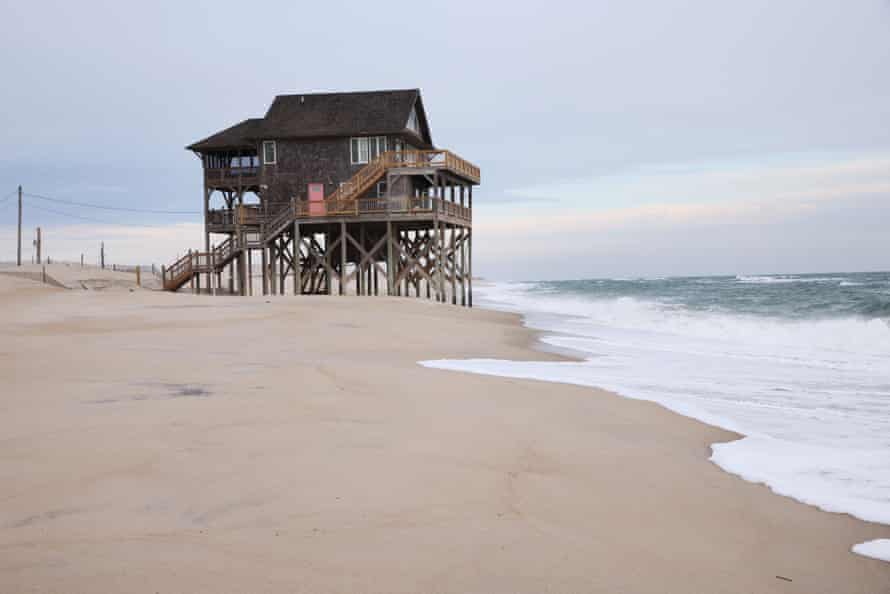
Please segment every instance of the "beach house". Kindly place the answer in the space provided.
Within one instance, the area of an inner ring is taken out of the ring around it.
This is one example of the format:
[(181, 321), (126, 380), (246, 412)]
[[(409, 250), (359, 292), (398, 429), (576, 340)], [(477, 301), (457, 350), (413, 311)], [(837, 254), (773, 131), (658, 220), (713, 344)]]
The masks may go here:
[(435, 146), (419, 89), (278, 95), (262, 118), (247, 119), (186, 147), (200, 159), (203, 175), (204, 247), (185, 255), (163, 270), (163, 288), (175, 291), (187, 285), (195, 292), (254, 294), (254, 277), (263, 294), (337, 294), (422, 296), (456, 304), (472, 306), (472, 188), (480, 183), (480, 169), (452, 152)]

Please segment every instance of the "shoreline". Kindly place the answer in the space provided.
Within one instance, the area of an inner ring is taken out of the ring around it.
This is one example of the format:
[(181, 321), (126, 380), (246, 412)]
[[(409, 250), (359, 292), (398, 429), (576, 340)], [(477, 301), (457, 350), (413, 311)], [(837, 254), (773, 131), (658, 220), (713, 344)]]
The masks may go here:
[[(764, 486), (777, 496), (784, 497), (827, 513), (844, 515), (854, 520), (887, 527), (887, 537), (852, 544), (849, 551), (867, 558), (890, 563), (890, 524), (841, 509), (835, 509), (818, 501), (810, 501), (795, 493), (784, 491), (765, 477), (752, 477), (744, 469), (736, 467), (724, 454), (724, 448), (754, 436), (731, 426), (736, 423), (704, 413), (698, 413), (651, 398), (625, 394), (621, 391), (608, 389), (595, 384), (557, 378), (545, 378), (536, 376), (473, 370), (460, 367), (466, 359), (419, 361), (426, 368), (454, 371), (530, 381), (537, 381), (591, 388), (622, 398), (653, 403), (669, 412), (731, 434), (732, 439), (711, 443), (708, 460), (725, 472), (748, 483)], [(534, 327), (528, 322), (528, 314), (505, 307), (501, 308), (496, 302), (487, 302), (483, 299), (479, 299), (482, 309), (516, 315), (519, 323), (531, 333), (529, 349), (563, 357), (565, 362), (585, 362), (589, 360), (583, 351), (575, 350), (570, 347), (552, 345), (545, 339), (578, 336), (570, 333)], [(551, 313), (549, 315), (571, 319), (570, 315)]]
[(673, 413), (657, 404), (586, 387), (431, 370), (417, 365), (418, 360), (477, 357), (562, 361), (567, 358), (535, 349), (538, 334), (522, 326), (520, 314), (462, 309), (406, 298), (314, 297), (224, 298), (139, 291), (63, 291), (0, 275), (0, 330), (13, 340), (0, 348), (0, 370), (9, 387), (0, 419), (3, 434), (0, 590), (92, 591), (535, 592), (545, 591), (862, 592), (890, 592), (890, 565), (849, 553), (850, 545), (881, 536), (887, 528), (811, 508), (729, 474), (707, 460), (711, 443), (733, 439), (733, 434)]

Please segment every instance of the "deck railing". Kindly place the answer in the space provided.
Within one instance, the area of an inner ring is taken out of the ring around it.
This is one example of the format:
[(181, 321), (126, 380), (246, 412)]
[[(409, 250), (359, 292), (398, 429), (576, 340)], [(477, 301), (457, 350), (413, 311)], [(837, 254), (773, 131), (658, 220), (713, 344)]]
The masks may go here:
[(215, 169), (204, 169), (206, 181), (236, 181), (243, 178), (256, 178), (259, 174), (259, 167), (247, 166), (245, 167), (231, 167)]
[(471, 209), (443, 199), (427, 196), (403, 196), (384, 198), (365, 198), (354, 200), (325, 199), (323, 203), (315, 205), (304, 201), (297, 202), (295, 206), (282, 211), (277, 218), (278, 224), (272, 224), (267, 228), (273, 233), (280, 230), (279, 227), (287, 221), (296, 219), (308, 219), (327, 216), (348, 216), (402, 214), (439, 213), (471, 222)]
[(240, 225), (260, 225), (265, 219), (262, 208), (258, 205), (251, 204), (249, 205), (240, 205), (233, 209), (216, 209), (207, 211), (207, 221), (210, 226), (235, 226), (236, 223)]
[(178, 259), (171, 265), (162, 271), (162, 282), (164, 289), (176, 288), (192, 276), (193, 272), (192, 261), (192, 253), (190, 252)]
[(480, 169), (475, 165), (448, 150), (389, 151), (383, 153), (382, 158), (384, 168), (439, 168), (449, 170), (462, 176), (476, 183), (480, 183), (481, 177)]

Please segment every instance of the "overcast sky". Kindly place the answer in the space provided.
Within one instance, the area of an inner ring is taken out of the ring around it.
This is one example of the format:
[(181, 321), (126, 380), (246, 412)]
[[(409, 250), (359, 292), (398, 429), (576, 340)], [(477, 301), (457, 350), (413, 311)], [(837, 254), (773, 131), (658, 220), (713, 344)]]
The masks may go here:
[[(247, 117), (261, 117), (276, 93), (421, 87), (436, 145), (453, 150), (482, 167), (483, 184), (474, 195), (474, 272), (493, 278), (521, 279), (890, 269), (890, 0), (811, 1), (519, 2), (303, 3), (217, 2), (4, 2), (0, 54), (0, 201), (20, 183), (29, 193), (110, 205), (200, 211), (202, 199), (200, 165), (183, 146)], [(88, 210), (29, 199), (25, 213), (27, 254), (35, 225), (44, 227), (46, 253), (57, 258), (94, 258), (98, 242), (105, 239), (111, 260), (160, 263), (202, 242), (200, 215), (144, 215)], [(0, 203), (0, 260), (14, 259), (14, 198)], [(47, 208), (96, 220), (87, 221), (48, 212)]]

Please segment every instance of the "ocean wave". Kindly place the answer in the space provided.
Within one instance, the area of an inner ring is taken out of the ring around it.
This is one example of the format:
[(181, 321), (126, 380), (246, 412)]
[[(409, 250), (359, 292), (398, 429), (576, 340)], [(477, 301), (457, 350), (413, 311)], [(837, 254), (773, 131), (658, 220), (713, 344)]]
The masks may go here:
[(592, 295), (554, 291), (539, 293), (535, 282), (522, 285), (494, 284), (483, 289), (482, 301), (495, 308), (523, 312), (526, 325), (547, 332), (542, 340), (552, 347), (571, 350), (583, 358), (583, 362), (521, 362), (488, 360), (423, 362), (429, 366), (503, 376), (527, 378), (602, 387), (629, 397), (655, 401), (676, 412), (745, 435), (744, 439), (713, 446), (712, 462), (747, 480), (764, 483), (777, 492), (829, 511), (849, 513), (862, 519), (890, 524), (890, 326), (880, 318), (890, 316), (890, 305), (879, 300), (864, 305), (871, 315), (813, 319), (786, 319), (689, 308), (683, 302), (665, 303), (654, 298), (626, 297), (598, 298)]
[(753, 284), (776, 284), (799, 283), (837, 283), (840, 279), (836, 277), (806, 277), (794, 275), (772, 275), (754, 276), (736, 275), (735, 280), (740, 283)]

